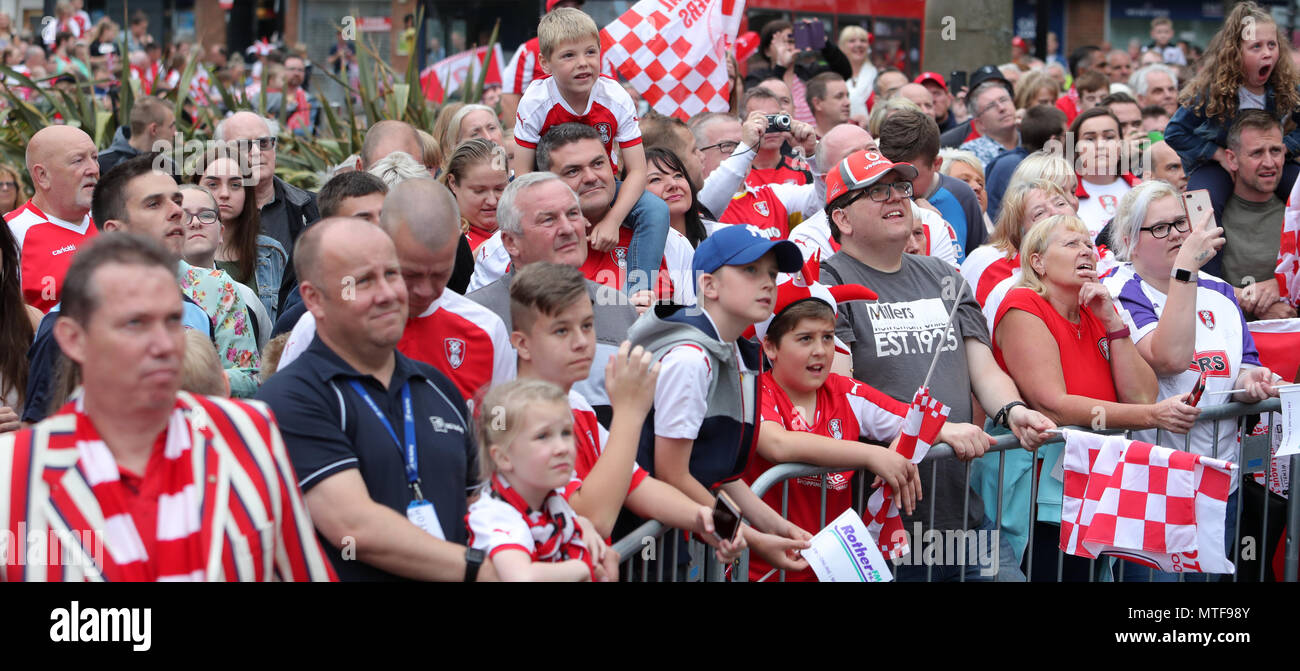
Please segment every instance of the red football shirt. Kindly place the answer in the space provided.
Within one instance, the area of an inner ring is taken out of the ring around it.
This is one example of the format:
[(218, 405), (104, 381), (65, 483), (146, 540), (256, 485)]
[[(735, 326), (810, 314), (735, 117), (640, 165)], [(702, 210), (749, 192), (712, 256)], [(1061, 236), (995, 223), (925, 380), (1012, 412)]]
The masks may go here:
[(486, 231), (470, 224), (465, 233), (466, 238), (468, 241), (472, 252), (477, 251), (478, 247), (489, 239), (494, 235), (495, 231)]
[[(760, 403), (761, 421), (778, 423), (789, 431), (798, 431), (852, 441), (862, 438), (889, 443), (900, 431), (908, 406), (855, 379), (832, 373), (817, 393), (815, 412), (811, 425), (796, 408), (786, 393), (777, 383), (769, 370), (760, 376)], [(821, 494), (820, 477), (799, 477), (790, 482), (787, 502), (788, 520), (814, 534), (824, 526), (820, 518)], [(850, 483), (854, 470), (826, 474), (826, 521), (829, 522), (853, 505)], [(749, 462), (743, 479), (750, 484), (774, 465), (756, 452)], [(758, 581), (772, 568), (751, 553), (750, 581)], [(767, 492), (763, 500), (775, 510), (781, 511), (782, 487), (777, 486)], [(786, 581), (817, 581), (811, 569), (798, 573), (787, 573)]]
[[(607, 252), (600, 252), (591, 247), (581, 270), (587, 279), (620, 291), (623, 289), (627, 267), (627, 252), (634, 230), (620, 226), (617, 246)], [(672, 299), (674, 290), (671, 271), (666, 260), (661, 260), (658, 279), (655, 290), (658, 297), (662, 299)]]
[[(570, 390), (568, 397), (574, 420), (574, 435), (577, 448), (574, 477), (566, 487), (564, 493), (566, 500), (579, 489), (603, 452), (608, 440), (608, 432), (599, 422), (592, 406), (580, 393)], [(631, 494), (650, 474), (634, 462), (632, 478), (627, 493)]]
[(63, 280), (77, 250), (99, 233), (88, 213), (79, 224), (54, 219), (46, 215), (29, 200), (22, 207), (4, 216), (18, 246), (22, 292), (26, 303), (47, 312), (60, 301)]
[(549, 129), (560, 124), (574, 122), (593, 127), (598, 131), (612, 163), (614, 145), (625, 148), (640, 144), (642, 140), (639, 128), (635, 103), (625, 89), (616, 81), (602, 75), (596, 79), (585, 110), (574, 110), (566, 103), (553, 78), (534, 81), (524, 93), (519, 103), (514, 134), (515, 142), (523, 148), (534, 149)]
[(784, 205), (771, 188), (765, 186), (755, 187), (747, 185), (745, 190), (735, 195), (718, 220), (723, 223), (753, 225), (766, 237), (771, 240), (785, 239), (789, 235), (790, 225), (790, 217)]
[(451, 379), (467, 401), (479, 390), (485, 386), (510, 380), (515, 375), (515, 353), (509, 342), (509, 336), (501, 319), (494, 313), (475, 302), (448, 290), (421, 315), (408, 321), (397, 349), (408, 357), (432, 365)]

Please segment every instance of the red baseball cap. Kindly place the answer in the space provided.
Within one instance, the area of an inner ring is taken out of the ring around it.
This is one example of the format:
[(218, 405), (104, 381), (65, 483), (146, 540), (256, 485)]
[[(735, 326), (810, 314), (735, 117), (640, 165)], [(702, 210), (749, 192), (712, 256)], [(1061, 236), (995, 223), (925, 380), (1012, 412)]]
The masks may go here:
[(937, 72), (930, 71), (923, 72), (915, 78), (913, 83), (919, 84), (923, 84), (927, 81), (935, 83), (945, 90), (948, 89), (945, 78)]
[[(549, 12), (554, 10), (555, 6), (565, 0), (547, 0), (546, 5), (546, 11)], [(583, 3), (584, 5), (583, 0), (576, 0), (576, 4), (580, 7)]]
[(900, 175), (909, 180), (915, 179), (919, 173), (915, 167), (905, 162), (896, 163), (892, 162), (877, 151), (865, 150), (850, 155), (826, 176), (827, 190), (826, 201), (830, 203), (848, 192), (869, 187), (891, 171), (897, 171)]
[(1028, 52), (1029, 48), (1028, 43), (1023, 38), (1019, 36), (1014, 36), (1011, 43), (1012, 47), (1016, 47)]

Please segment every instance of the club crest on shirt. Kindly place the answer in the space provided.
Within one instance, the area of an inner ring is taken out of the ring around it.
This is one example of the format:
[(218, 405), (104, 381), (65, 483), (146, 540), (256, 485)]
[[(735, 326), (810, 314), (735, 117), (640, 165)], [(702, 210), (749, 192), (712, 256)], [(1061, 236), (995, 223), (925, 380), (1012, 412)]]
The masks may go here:
[(444, 347), (447, 360), (454, 369), (458, 369), (462, 364), (464, 360), (466, 344), (464, 340), (457, 338), (446, 338), (444, 341)]
[(831, 419), (829, 423), (829, 430), (833, 438), (838, 439), (842, 439), (841, 420), (837, 418), (838, 419)]
[(601, 122), (594, 124), (594, 128), (599, 132), (602, 144), (609, 145), (611, 141), (612, 134), (610, 124), (606, 122)]
[(1099, 203), (1108, 217), (1113, 217), (1117, 210), (1118, 199), (1112, 195), (1101, 195), (1099, 198)]
[(1208, 328), (1212, 330), (1215, 328), (1215, 320), (1213, 312), (1209, 310), (1201, 310), (1197, 313), (1201, 322)]
[(1101, 353), (1105, 360), (1109, 361), (1110, 357), (1109, 348), (1109, 341), (1105, 336), (1099, 339), (1097, 344)]
[(762, 216), (766, 217), (770, 215), (770, 211), (766, 202), (764, 201), (757, 201), (753, 203), (754, 209)]
[(617, 247), (610, 251), (612, 260), (621, 268), (626, 268), (627, 264), (627, 247)]

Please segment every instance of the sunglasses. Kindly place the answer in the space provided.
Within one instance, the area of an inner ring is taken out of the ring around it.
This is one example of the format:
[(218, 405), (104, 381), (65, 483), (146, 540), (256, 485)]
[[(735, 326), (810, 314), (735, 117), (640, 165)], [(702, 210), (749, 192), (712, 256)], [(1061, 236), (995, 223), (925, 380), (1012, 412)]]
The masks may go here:
[(268, 151), (275, 148), (279, 139), (274, 136), (264, 136), (249, 140), (238, 140), (237, 142), (241, 150), (248, 151), (255, 144), (261, 151)]

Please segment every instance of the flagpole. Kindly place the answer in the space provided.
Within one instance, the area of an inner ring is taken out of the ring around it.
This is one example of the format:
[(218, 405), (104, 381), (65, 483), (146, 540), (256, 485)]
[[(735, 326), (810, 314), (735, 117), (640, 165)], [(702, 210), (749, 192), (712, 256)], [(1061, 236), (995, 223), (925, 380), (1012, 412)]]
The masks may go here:
[[(962, 276), (958, 275), (961, 281), (954, 305), (948, 316), (942, 332), (945, 338), (952, 321), (955, 317), (955, 313), (960, 307), (963, 294), (967, 284), (966, 280)], [(928, 388), (929, 382), (937, 364), (937, 361), (942, 351), (942, 343), (936, 347), (931, 362), (925, 378), (921, 387)]]

